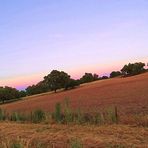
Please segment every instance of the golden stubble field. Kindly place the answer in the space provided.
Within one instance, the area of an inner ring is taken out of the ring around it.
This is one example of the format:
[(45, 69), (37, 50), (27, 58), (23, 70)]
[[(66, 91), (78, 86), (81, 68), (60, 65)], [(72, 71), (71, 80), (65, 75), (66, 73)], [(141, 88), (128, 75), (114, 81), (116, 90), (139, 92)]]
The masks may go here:
[(147, 148), (148, 146), (148, 128), (136, 127), (129, 126), (125, 125), (109, 125), (97, 126), (87, 125), (83, 126), (79, 125), (56, 125), (34, 124), (26, 124), (8, 123), (4, 122), (6, 123), (0, 123), (0, 141), (7, 139), (7, 141), (9, 141), (13, 139), (17, 139), (19, 138), (22, 143), (27, 147), (35, 147), (40, 144), (44, 144), (45, 147), (50, 145), (51, 147), (58, 148), (69, 148), (69, 146), (68, 145), (71, 139), (79, 139), (85, 148), (108, 148), (110, 146), (114, 146), (113, 148), (117, 145), (123, 146), (132, 148)]

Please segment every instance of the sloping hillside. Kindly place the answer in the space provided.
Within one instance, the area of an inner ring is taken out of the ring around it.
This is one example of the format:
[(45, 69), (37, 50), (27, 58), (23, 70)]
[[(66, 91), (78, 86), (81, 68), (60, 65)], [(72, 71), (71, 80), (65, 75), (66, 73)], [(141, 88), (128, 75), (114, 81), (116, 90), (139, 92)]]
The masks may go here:
[(72, 106), (73, 108), (77, 108), (80, 107), (86, 111), (94, 111), (98, 109), (114, 105), (116, 105), (120, 110), (121, 111), (125, 113), (140, 113), (144, 112), (148, 113), (148, 73), (145, 73), (140, 75), (124, 78), (115, 78), (106, 80), (102, 80), (82, 85), (78, 88), (72, 90), (64, 91), (56, 93), (49, 93), (37, 96), (28, 97), (21, 101), (16, 102), (9, 104), (1, 105), (0, 107), (1, 107), (9, 111), (28, 111), (33, 110), (39, 108), (46, 110), (51, 110), (53, 109), (56, 102), (63, 102), (64, 98), (69, 98)]

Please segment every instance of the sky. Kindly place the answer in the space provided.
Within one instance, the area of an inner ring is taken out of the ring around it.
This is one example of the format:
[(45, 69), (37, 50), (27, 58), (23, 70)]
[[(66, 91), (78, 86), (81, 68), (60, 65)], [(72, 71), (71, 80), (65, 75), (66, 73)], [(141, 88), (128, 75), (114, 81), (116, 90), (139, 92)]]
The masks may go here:
[(63, 70), (68, 73), (74, 78), (79, 78), (86, 72), (96, 73), (100, 75), (105, 75), (114, 70), (119, 70), (126, 64), (130, 62), (148, 62), (148, 0), (20, 0), (0, 0), (0, 81), (0, 86), (8, 86), (15, 87), (18, 89), (23, 89), (42, 80), (44, 76), (50, 73), (52, 69)]

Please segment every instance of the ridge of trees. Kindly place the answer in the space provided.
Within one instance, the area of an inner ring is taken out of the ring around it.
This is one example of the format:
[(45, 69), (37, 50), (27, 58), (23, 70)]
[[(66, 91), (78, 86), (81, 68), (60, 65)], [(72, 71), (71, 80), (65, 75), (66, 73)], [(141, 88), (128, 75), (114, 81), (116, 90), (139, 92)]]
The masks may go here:
[[(28, 86), (25, 91), (20, 91), (14, 88), (6, 86), (4, 87), (0, 87), (0, 101), (3, 103), (10, 100), (17, 99), (24, 97), (28, 95), (33, 95), (42, 93), (46, 92), (51, 91), (57, 92), (58, 89), (63, 89), (65, 90), (72, 89), (79, 86), (80, 84), (92, 82), (97, 80), (108, 79), (108, 76), (105, 76), (99, 77), (99, 75), (90, 73), (86, 73), (79, 79), (78, 80), (72, 79), (70, 75), (67, 75), (69, 74), (63, 71), (53, 70), (48, 74), (48, 75), (43, 78), (44, 79), (35, 85), (29, 86)], [(113, 78), (119, 76), (123, 76), (123, 77), (136, 75), (144, 72), (148, 71), (148, 69), (145, 69), (145, 63), (139, 62), (135, 62), (137, 63), (130, 63), (126, 65), (124, 65), (122, 69), (119, 71), (114, 71), (110, 73), (110, 78)]]

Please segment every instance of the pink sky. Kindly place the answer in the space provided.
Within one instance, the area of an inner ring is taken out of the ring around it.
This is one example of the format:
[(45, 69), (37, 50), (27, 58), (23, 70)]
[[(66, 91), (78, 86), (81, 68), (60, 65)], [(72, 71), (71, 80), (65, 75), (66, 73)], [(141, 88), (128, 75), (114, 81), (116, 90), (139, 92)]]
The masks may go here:
[[(110, 72), (115, 70), (116, 71), (120, 70), (124, 65), (126, 63), (132, 62), (136, 62), (141, 61), (146, 63), (147, 62), (147, 58), (143, 58), (138, 60), (138, 59), (123, 61), (113, 63), (109, 63), (102, 65), (98, 66), (97, 64), (92, 66), (90, 65), (91, 66), (80, 67), (76, 69), (69, 69), (68, 71), (64, 71), (71, 75), (71, 77), (77, 79), (79, 78), (86, 72), (96, 73), (100, 75), (99, 76), (105, 75), (109, 75)], [(42, 78), (49, 73), (47, 72), (43, 72), (41, 73), (37, 73), (29, 75), (20, 76), (9, 78), (5, 78), (7, 79), (0, 80), (0, 84), (3, 86), (11, 86), (19, 89), (23, 89), (30, 85), (35, 84), (44, 79)]]

